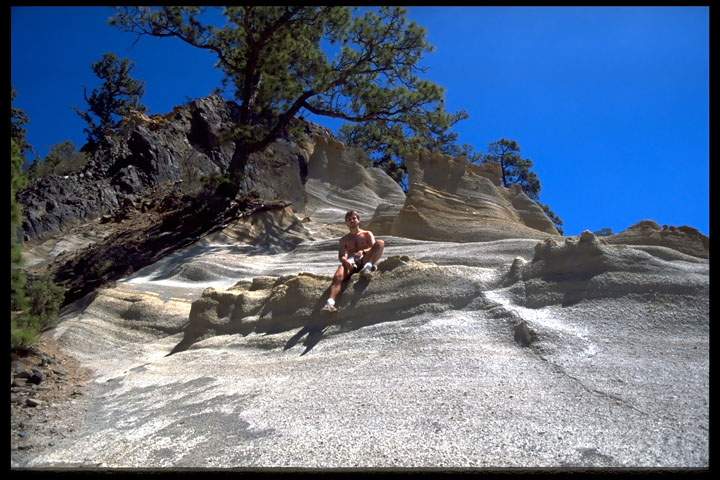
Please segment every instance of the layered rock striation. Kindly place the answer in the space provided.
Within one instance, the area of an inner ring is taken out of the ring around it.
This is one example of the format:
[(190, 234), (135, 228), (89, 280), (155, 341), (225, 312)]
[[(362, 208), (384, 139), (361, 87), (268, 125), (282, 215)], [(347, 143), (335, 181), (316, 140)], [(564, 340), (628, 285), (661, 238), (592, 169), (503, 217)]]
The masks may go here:
[(343, 222), (345, 211), (356, 210), (361, 217), (369, 220), (380, 205), (388, 205), (397, 209), (405, 202), (405, 194), (400, 186), (381, 169), (376, 167), (371, 167), (371, 161), (361, 149), (347, 147), (331, 136), (317, 138), (309, 159), (307, 181), (305, 185), (306, 202), (305, 209), (307, 215), (314, 221), (329, 223)]
[(706, 273), (707, 261), (670, 249), (640, 249), (625, 245), (615, 245), (585, 230), (578, 238), (571, 237), (560, 241), (550, 238), (536, 245), (534, 255), (530, 263), (519, 257), (514, 261), (505, 281), (505, 285), (513, 285), (515, 293), (520, 292), (522, 298), (515, 299), (518, 303), (531, 308), (540, 308), (550, 304), (571, 305), (594, 298), (614, 298), (635, 295), (655, 299), (661, 296), (692, 297), (697, 298), (709, 295)]
[(641, 246), (655, 246), (669, 248), (693, 256), (703, 258), (709, 258), (709, 238), (693, 227), (685, 226), (671, 226), (665, 225), (661, 226), (652, 220), (644, 220), (615, 235), (610, 236), (606, 239), (608, 243)]
[(505, 239), (488, 242), (433, 242), (386, 236), (386, 255), (370, 281), (354, 276), (345, 286), (334, 315), (320, 311), (337, 261), (336, 239), (304, 241), (291, 251), (269, 252), (261, 243), (288, 228), (297, 237), (303, 232), (286, 210), (258, 213), (255, 223), (249, 218), (167, 256), (64, 311), (63, 322), (49, 334), (94, 371), (93, 391), (88, 392), (86, 421), (75, 433), (22, 462), (22, 466), (43, 467), (93, 464), (105, 467), (362, 467), (703, 467), (708, 465), (709, 262), (666, 247), (611, 245), (586, 232), (577, 239)]
[(540, 206), (527, 197), (519, 186), (515, 185), (508, 189), (501, 186), (499, 166), (491, 163), (478, 166), (469, 164), (464, 157), (453, 158), (437, 153), (424, 152), (406, 159), (406, 164), (410, 178), (410, 187), (404, 204), (399, 208), (389, 205), (380, 205), (368, 228), (387, 234), (426, 240), (467, 242), (496, 240), (506, 238), (530, 238), (540, 239), (560, 235)]
[(355, 329), (382, 322), (390, 322), (422, 314), (439, 314), (445, 311), (461, 309), (480, 296), (482, 289), (489, 287), (489, 282), (480, 280), (467, 269), (419, 261), (406, 256), (392, 256), (379, 263), (371, 281), (354, 277), (345, 285), (337, 304), (343, 313), (330, 314), (322, 310), (332, 277), (305, 272), (278, 277), (263, 276), (239, 282), (227, 290), (206, 289), (199, 300), (193, 303), (181, 348), (186, 348), (199, 339), (224, 334), (276, 333), (304, 327), (322, 329), (330, 323), (342, 322), (345, 329)]

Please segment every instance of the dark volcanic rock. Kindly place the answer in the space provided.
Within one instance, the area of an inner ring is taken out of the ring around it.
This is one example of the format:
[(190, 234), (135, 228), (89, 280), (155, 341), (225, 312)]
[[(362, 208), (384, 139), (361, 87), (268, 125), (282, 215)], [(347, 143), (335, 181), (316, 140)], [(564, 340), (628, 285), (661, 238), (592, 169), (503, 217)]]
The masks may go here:
[(24, 235), (26, 240), (38, 237), (48, 232), (56, 232), (78, 220), (88, 218), (114, 210), (118, 207), (120, 195), (105, 179), (81, 179), (74, 175), (67, 178), (51, 175), (39, 179), (17, 195), (23, 206), (25, 217), (23, 224)]
[[(149, 117), (137, 115), (125, 119), (120, 135), (107, 139), (108, 146), (94, 152), (83, 171), (72, 175), (43, 177), (34, 182), (17, 195), (25, 213), (23, 228), (26, 240), (40, 238), (65, 230), (74, 224), (108, 215), (115, 216), (128, 205), (162, 184), (182, 182), (184, 192), (192, 192), (199, 189), (203, 176), (226, 173), (235, 152), (235, 142), (223, 139), (233, 126), (238, 107), (235, 103), (214, 95), (177, 107), (167, 115)], [(241, 192), (248, 193), (254, 191), (265, 201), (289, 201), (299, 208), (304, 206), (303, 186), (307, 172), (308, 151), (297, 144), (308, 140), (281, 138), (264, 151), (251, 155), (246, 166), (246, 174), (240, 187)], [(327, 134), (321, 127), (305, 122), (305, 130), (309, 138), (318, 134)]]
[(130, 274), (174, 251), (192, 243), (238, 218), (267, 210), (286, 208), (284, 203), (264, 203), (252, 196), (230, 198), (220, 192), (209, 189), (194, 195), (183, 194), (175, 190), (169, 190), (152, 204), (152, 209), (142, 213), (135, 213), (127, 221), (120, 224), (104, 239), (67, 257), (58, 258), (47, 267), (55, 282), (66, 287), (63, 305), (75, 301), (109, 282)]
[(32, 372), (28, 379), (28, 382), (33, 384), (38, 385), (43, 382), (45, 379), (45, 377), (41, 370), (36, 369), (32, 369)]

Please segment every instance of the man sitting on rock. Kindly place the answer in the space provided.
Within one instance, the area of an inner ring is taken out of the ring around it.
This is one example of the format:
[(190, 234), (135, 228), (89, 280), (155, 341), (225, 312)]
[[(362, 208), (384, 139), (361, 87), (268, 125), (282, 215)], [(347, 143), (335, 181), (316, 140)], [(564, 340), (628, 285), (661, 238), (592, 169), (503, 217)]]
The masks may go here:
[(330, 293), (326, 304), (323, 308), (324, 311), (337, 312), (335, 305), (335, 299), (340, 293), (343, 283), (358, 271), (363, 278), (368, 279), (377, 268), (376, 264), (379, 260), (384, 250), (384, 240), (375, 240), (373, 232), (359, 229), (360, 218), (357, 212), (350, 210), (345, 214), (345, 222), (350, 232), (339, 240), (339, 252), (338, 256), (341, 263), (334, 275), (330, 289)]

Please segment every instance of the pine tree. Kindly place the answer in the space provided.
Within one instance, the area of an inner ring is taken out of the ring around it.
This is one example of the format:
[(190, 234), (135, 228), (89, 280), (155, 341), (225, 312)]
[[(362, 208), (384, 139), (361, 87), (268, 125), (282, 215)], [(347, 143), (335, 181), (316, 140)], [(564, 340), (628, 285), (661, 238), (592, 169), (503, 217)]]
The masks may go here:
[(131, 110), (145, 112), (145, 107), (140, 103), (140, 99), (144, 93), (144, 87), (143, 83), (130, 77), (130, 73), (134, 65), (132, 61), (118, 58), (114, 53), (106, 53), (100, 60), (92, 65), (92, 71), (104, 82), (92, 91), (89, 98), (85, 89), (84, 96), (89, 108), (86, 112), (76, 108), (76, 112), (89, 126), (84, 130), (91, 145), (98, 146), (102, 144), (106, 136), (116, 132), (124, 116), (128, 115)]
[(11, 188), (10, 195), (10, 216), (11, 274), (11, 310), (21, 310), (27, 307), (27, 300), (25, 296), (26, 279), (22, 267), (21, 244), (22, 246), (22, 232), (21, 228), (22, 220), (22, 209), (16, 198), (17, 192), (25, 186), (26, 182), (26, 177), (22, 170), (24, 159), (21, 153), (20, 141), (12, 135), (19, 132), (11, 132), (11, 163), (10, 184)]
[(563, 235), (564, 231), (562, 227), (563, 223), (562, 219), (556, 214), (552, 211), (549, 205), (543, 203), (538, 201), (537, 203), (539, 204), (547, 216), (553, 223), (560, 234)]
[[(64, 289), (54, 283), (47, 275), (34, 278), (29, 281), (23, 269), (22, 252), (23, 233), (22, 228), (23, 215), (21, 205), (17, 199), (17, 193), (27, 185), (27, 177), (22, 168), (25, 161), (24, 152), (32, 149), (27, 141), (24, 125), (28, 123), (28, 119), (24, 112), (11, 106), (10, 159), (10, 245), (11, 249), (10, 316), (11, 348), (27, 347), (36, 342), (42, 328), (54, 322), (64, 295)], [(11, 102), (15, 97), (14, 90), (11, 95)]]
[[(213, 52), (218, 58), (218, 66), (225, 74), (224, 84), (232, 87), (240, 107), (237, 129), (233, 133), (237, 148), (229, 170), (237, 178), (241, 177), (249, 154), (262, 150), (282, 134), (293, 128), (293, 119), (306, 112), (356, 123), (380, 123), (394, 131), (393, 124), (403, 124), (414, 130), (412, 122), (419, 125), (422, 119), (438, 111), (443, 94), (439, 86), (418, 77), (418, 63), (424, 53), (433, 49), (426, 40), (424, 29), (407, 19), (405, 10), (398, 7), (380, 7), (355, 15), (350, 7), (264, 6), (237, 6), (222, 9), (227, 21), (223, 26), (206, 25), (200, 18), (204, 10), (198, 7), (122, 7), (110, 22), (124, 30), (142, 35), (178, 38), (193, 46)], [(332, 58), (320, 48), (323, 40), (340, 50)], [(440, 108), (438, 116), (447, 115)]]
[(540, 180), (536, 173), (529, 170), (534, 166), (532, 160), (524, 158), (520, 155), (520, 145), (514, 140), (502, 138), (501, 139), (489, 145), (488, 152), (484, 157), (484, 161), (496, 162), (500, 165), (502, 182), (503, 186), (507, 188), (512, 184), (516, 184), (520, 185), (524, 193), (530, 198), (538, 203), (561, 234), (563, 233), (562, 226), (563, 222), (561, 218), (552, 211), (549, 205), (540, 202), (539, 197), (541, 186)]
[(30, 150), (30, 146), (27, 141), (27, 135), (25, 126), (30, 121), (25, 113), (14, 105), (16, 94), (15, 88), (11, 88), (11, 125), (10, 134), (11, 144), (10, 155), (11, 159), (10, 186), (10, 235), (11, 257), (11, 310), (21, 310), (27, 307), (27, 300), (25, 296), (26, 279), (22, 267), (22, 258), (21, 254), (22, 236), (21, 226), (22, 222), (22, 211), (21, 206), (17, 200), (17, 194), (27, 183), (27, 178), (23, 171), (24, 157), (24, 152)]
[(15, 89), (11, 87), (11, 129), (10, 133), (16, 144), (19, 149), (20, 155), (23, 156), (31, 149), (31, 147), (27, 140), (27, 134), (25, 125), (29, 123), (28, 117), (24, 111), (14, 106), (14, 104), (17, 93)]

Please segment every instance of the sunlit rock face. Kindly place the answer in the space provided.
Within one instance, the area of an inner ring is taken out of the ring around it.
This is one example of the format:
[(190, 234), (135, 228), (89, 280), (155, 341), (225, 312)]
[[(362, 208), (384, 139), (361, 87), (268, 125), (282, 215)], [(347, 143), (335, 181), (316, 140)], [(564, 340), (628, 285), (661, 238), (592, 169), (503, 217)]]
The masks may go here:
[[(150, 117), (143, 115), (126, 118), (118, 135), (106, 137), (107, 147), (92, 153), (87, 164), (82, 171), (66, 176), (51, 175), (41, 178), (17, 194), (25, 215), (23, 230), (27, 240), (42, 239), (67, 230), (71, 226), (122, 210), (159, 186), (175, 183), (188, 193), (197, 189), (205, 176), (226, 174), (236, 149), (230, 134), (238, 115), (238, 105), (215, 94), (177, 107), (167, 114)], [(330, 135), (325, 128), (308, 122), (298, 121), (304, 131), (296, 136), (287, 135), (272, 143), (266, 150), (252, 154), (247, 162), (240, 186), (242, 192), (255, 192), (266, 201), (281, 200), (292, 202), (297, 212), (303, 209), (305, 200), (304, 185), (307, 178), (307, 164), (315, 138)]]
[(652, 246), (666, 247), (696, 257), (709, 258), (709, 238), (693, 227), (685, 226), (661, 226), (650, 220), (644, 220), (615, 235), (607, 237), (607, 243), (618, 244)]
[[(520, 467), (538, 468), (707, 467), (709, 462), (709, 261), (699, 248), (704, 240), (685, 227), (663, 229), (645, 222), (630, 235), (600, 238), (589, 232), (562, 239), (540, 209), (516, 187), (502, 188), (497, 165), (469, 165), (464, 160), (428, 155), (409, 160), (412, 184), (407, 196), (383, 171), (369, 167), (366, 156), (332, 139), (328, 132), (317, 132), (312, 142), (272, 146), (267, 171), (285, 166), (292, 171), (281, 180), (264, 179), (259, 169), (249, 170), (262, 188), (293, 205), (226, 220), (195, 239), (65, 307), (59, 326), (47, 332), (95, 374), (84, 390), (85, 422), (68, 436), (35, 450), (27, 465), (14, 466), (40, 467), (85, 466), (153, 468)], [(336, 314), (321, 311), (337, 265), (338, 237), (348, 231), (341, 223), (347, 209), (359, 210), (364, 225), (385, 241), (385, 253), (371, 279), (353, 276), (343, 287)], [(36, 264), (102, 240), (104, 223), (39, 246), (30, 252)], [(193, 210), (176, 223), (186, 225), (199, 210)], [(136, 219), (151, 220), (147, 210)]]
[(331, 223), (343, 222), (346, 211), (355, 210), (364, 218), (370, 219), (379, 205), (386, 204), (399, 208), (405, 200), (405, 195), (400, 186), (379, 168), (371, 167), (371, 162), (365, 153), (358, 149), (348, 147), (331, 137), (317, 137), (308, 162), (308, 172), (305, 187), (305, 212), (313, 221)]
[[(322, 329), (331, 317), (321, 310), (332, 277), (302, 272), (297, 275), (278, 277), (261, 277), (241, 282), (224, 292), (208, 289), (194, 305), (189, 318), (186, 339), (205, 335), (212, 330), (223, 333), (275, 333), (311, 325)], [(429, 312), (436, 313), (464, 307), (479, 296), (483, 282), (473, 281), (475, 272), (457, 267), (435, 265), (414, 260), (407, 256), (392, 256), (378, 264), (378, 268), (371, 282), (356, 278), (347, 284), (343, 295), (336, 305), (345, 310), (341, 320), (349, 326), (357, 328), (379, 322), (389, 322)]]
[(493, 164), (471, 165), (463, 157), (453, 158), (441, 154), (424, 152), (406, 159), (410, 181), (410, 186), (406, 200), (391, 222), (394, 210), (381, 205), (368, 227), (383, 233), (426, 240), (467, 242), (495, 240), (505, 238), (533, 238), (540, 239), (559, 234), (540, 206), (528, 198), (517, 185), (509, 189), (500, 186), (500, 167)]
[[(29, 467), (93, 464), (108, 467), (602, 467), (702, 467), (708, 464), (709, 341), (708, 261), (666, 248), (647, 249), (606, 243), (588, 232), (570, 239), (506, 239), (487, 242), (431, 242), (384, 235), (387, 251), (370, 281), (353, 276), (338, 299), (336, 315), (320, 311), (337, 264), (337, 239), (304, 240), (291, 250), (276, 251), (259, 241), (296, 224), (277, 211), (264, 220), (277, 226), (261, 229), (260, 223), (230, 226), (222, 233), (180, 250), (68, 308), (59, 327), (48, 333), (96, 372), (87, 394), (87, 421), (75, 434), (35, 453)], [(257, 235), (240, 238), (252, 229)]]
[[(532, 262), (524, 263), (518, 267), (515, 280), (522, 282), (526, 306), (536, 308), (552, 303), (559, 303), (565, 306), (594, 298), (625, 298), (636, 295), (646, 295), (652, 298), (665, 297), (691, 297), (702, 298), (709, 295), (707, 279), (704, 274), (707, 266), (706, 261), (669, 249), (656, 249), (644, 250), (622, 245), (613, 245), (585, 230), (578, 238), (567, 238), (561, 242), (549, 238), (536, 246)], [(673, 279), (679, 274), (683, 274), (683, 281)]]

